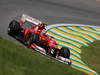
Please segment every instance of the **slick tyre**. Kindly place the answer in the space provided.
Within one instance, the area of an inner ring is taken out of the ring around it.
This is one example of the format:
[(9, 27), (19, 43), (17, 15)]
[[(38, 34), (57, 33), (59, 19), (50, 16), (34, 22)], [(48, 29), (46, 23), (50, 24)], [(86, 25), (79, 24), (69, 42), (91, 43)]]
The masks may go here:
[(62, 47), (59, 53), (59, 56), (63, 56), (61, 57), (68, 58), (69, 60), (70, 56), (70, 52), (69, 48), (63, 47)]
[(21, 30), (19, 22), (15, 21), (17, 20), (13, 20), (9, 23), (8, 30), (8, 34), (14, 37), (15, 36), (17, 36), (20, 32)]

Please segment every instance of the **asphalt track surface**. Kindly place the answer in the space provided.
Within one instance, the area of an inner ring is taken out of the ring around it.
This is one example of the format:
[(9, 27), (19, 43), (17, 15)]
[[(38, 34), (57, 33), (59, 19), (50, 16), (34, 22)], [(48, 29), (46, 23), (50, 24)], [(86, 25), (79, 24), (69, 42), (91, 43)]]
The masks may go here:
[(100, 23), (100, 2), (95, 0), (0, 0), (0, 37), (3, 37), (8, 39), (10, 38), (7, 34), (7, 29), (8, 25), (11, 20), (17, 18), (17, 20), (19, 16), (24, 13), (39, 19), (43, 21), (50, 23), (48, 24), (61, 23), (66, 23), (83, 24), (94, 24), (99, 25)]

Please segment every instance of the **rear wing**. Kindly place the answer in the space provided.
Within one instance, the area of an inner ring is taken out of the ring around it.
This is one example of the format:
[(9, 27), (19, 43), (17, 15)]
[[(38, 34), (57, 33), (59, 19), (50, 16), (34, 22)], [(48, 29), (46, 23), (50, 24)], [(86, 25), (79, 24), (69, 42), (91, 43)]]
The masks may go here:
[(22, 23), (26, 23), (24, 22), (26, 21), (30, 22), (36, 25), (43, 23), (37, 19), (34, 18), (25, 14), (22, 14), (21, 21)]

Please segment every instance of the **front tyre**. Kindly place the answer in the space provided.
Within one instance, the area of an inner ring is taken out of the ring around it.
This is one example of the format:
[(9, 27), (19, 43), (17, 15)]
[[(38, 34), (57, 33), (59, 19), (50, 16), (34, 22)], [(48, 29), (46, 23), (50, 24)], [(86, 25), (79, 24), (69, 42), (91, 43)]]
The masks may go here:
[(68, 58), (69, 60), (70, 56), (70, 52), (69, 48), (64, 47), (63, 46), (59, 52), (59, 56), (61, 56), (65, 58)]

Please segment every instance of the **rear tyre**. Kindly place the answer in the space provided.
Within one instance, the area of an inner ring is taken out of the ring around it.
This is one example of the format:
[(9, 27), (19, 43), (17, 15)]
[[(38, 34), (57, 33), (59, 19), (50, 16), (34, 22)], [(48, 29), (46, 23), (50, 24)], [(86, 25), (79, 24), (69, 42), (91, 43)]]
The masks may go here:
[(70, 52), (69, 48), (64, 47), (63, 46), (59, 52), (59, 56), (61, 56), (65, 58), (68, 58), (69, 60), (70, 56)]
[(8, 34), (14, 37), (16, 36), (21, 32), (22, 28), (20, 27), (20, 23), (15, 20), (12, 20), (9, 25), (8, 28)]

